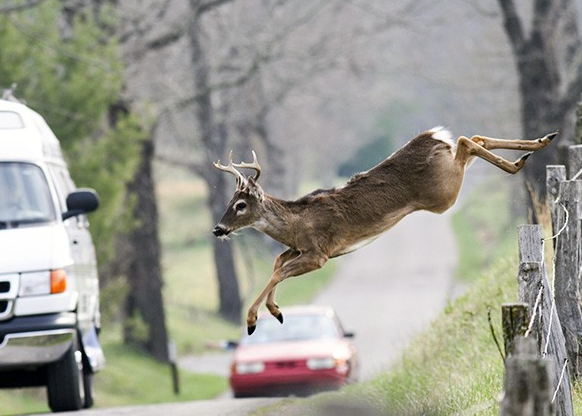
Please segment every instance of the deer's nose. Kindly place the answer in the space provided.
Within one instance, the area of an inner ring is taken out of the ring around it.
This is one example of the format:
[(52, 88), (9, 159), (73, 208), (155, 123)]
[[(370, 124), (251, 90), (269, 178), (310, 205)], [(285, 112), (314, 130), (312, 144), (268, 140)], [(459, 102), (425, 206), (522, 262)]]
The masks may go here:
[(228, 230), (227, 229), (224, 225), (220, 224), (218, 224), (214, 227), (213, 232), (213, 234), (218, 237), (224, 236), (228, 234)]

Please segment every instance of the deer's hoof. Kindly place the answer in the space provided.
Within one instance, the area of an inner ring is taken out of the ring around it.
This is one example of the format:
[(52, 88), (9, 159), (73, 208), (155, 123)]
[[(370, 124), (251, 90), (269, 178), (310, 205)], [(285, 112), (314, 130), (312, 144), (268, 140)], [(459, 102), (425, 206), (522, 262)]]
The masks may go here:
[(554, 139), (558, 134), (557, 130), (556, 132), (551, 133), (545, 136), (545, 139), (550, 140), (550, 141)]
[(253, 326), (248, 326), (247, 328), (247, 332), (249, 336), (253, 334), (254, 333), (256, 329), (256, 325), (251, 325)]
[(280, 312), (278, 316), (276, 316), (276, 319), (281, 323), (282, 325), (284, 321), (283, 317), (283, 314), (281, 313)]
[(516, 166), (519, 166), (523, 164), (533, 153), (534, 152), (530, 152), (523, 154), (515, 163)]

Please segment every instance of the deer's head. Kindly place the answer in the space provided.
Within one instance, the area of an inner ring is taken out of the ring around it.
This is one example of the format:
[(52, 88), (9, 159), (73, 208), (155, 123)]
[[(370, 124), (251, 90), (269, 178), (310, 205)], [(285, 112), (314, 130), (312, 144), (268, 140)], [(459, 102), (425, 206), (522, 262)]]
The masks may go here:
[[(253, 162), (236, 164), (232, 161), (232, 150), (229, 155), (229, 164), (226, 166), (220, 164), (220, 160), (213, 165), (218, 169), (233, 174), (236, 178), (237, 184), (237, 188), (232, 198), (228, 204), (225, 212), (219, 222), (213, 230), (213, 234), (218, 237), (225, 237), (232, 232), (242, 228), (249, 227), (256, 223), (261, 217), (261, 205), (264, 199), (264, 193), (261, 187), (257, 183), (261, 170), (255, 153), (253, 150)], [(255, 175), (247, 177), (237, 170), (237, 168), (245, 168), (252, 169), (256, 171)]]

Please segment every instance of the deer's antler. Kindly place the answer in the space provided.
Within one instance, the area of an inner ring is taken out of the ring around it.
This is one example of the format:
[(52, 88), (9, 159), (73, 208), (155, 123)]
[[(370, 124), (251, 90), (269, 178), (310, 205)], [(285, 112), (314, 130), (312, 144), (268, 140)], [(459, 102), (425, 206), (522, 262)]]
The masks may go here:
[(246, 163), (242, 162), (237, 164), (233, 164), (234, 167), (239, 168), (245, 168), (252, 169), (256, 171), (256, 174), (252, 177), (255, 182), (259, 179), (261, 172), (261, 168), (258, 162), (256, 154), (253, 149), (252, 153), (253, 157), (253, 162), (251, 163)]
[(257, 181), (260, 176), (261, 172), (261, 168), (258, 162), (256, 154), (253, 150), (252, 152), (253, 158), (253, 163), (247, 163), (243, 162), (239, 163), (233, 163), (232, 155), (233, 151), (231, 150), (229, 154), (229, 164), (226, 166), (220, 164), (220, 160), (214, 163), (214, 166), (218, 169), (222, 171), (232, 173), (237, 179), (237, 189), (243, 189), (248, 183), (248, 179), (236, 168), (241, 168), (252, 169), (256, 171), (255, 175), (252, 177), (253, 181)]
[(227, 172), (232, 174), (236, 177), (237, 185), (237, 189), (242, 189), (247, 184), (247, 180), (243, 174), (237, 170), (233, 161), (232, 157), (233, 151), (231, 150), (229, 154), (229, 163), (227, 166), (220, 164), (220, 158), (218, 161), (213, 163), (216, 168), (222, 171)]

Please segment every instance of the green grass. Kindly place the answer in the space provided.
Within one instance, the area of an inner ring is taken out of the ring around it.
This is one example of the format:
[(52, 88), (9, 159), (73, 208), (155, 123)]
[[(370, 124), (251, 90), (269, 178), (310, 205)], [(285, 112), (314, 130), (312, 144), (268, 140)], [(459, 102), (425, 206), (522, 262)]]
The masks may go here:
[(459, 279), (470, 282), (476, 279), (498, 258), (517, 253), (517, 225), (525, 223), (524, 218), (516, 218), (511, 212), (510, 202), (513, 183), (505, 181), (493, 180), (483, 184), (474, 192), (467, 197), (462, 209), (455, 212), (452, 217), (452, 225), (457, 239), (459, 250), (459, 262), (456, 274)]
[[(498, 415), (500, 395), (503, 389), (504, 368), (501, 356), (491, 334), (488, 318), (490, 310), (494, 330), (498, 339), (502, 343), (500, 316), (501, 305), (506, 302), (515, 302), (517, 298), (517, 257), (509, 256), (496, 263), (475, 282), (467, 293), (449, 305), (427, 330), (413, 340), (390, 372), (384, 374), (371, 381), (344, 388), (338, 392), (324, 394), (305, 399), (286, 399), (272, 406), (256, 411), (257, 415), (286, 414), (318, 415), (331, 404), (349, 407), (359, 403), (374, 414), (397, 415)], [(574, 414), (582, 414), (582, 387), (579, 383), (574, 389)]]
[(273, 408), (257, 412), (263, 414), (280, 413), (317, 414), (330, 403), (350, 403), (359, 402), (381, 414), (394, 415), (437, 415), (470, 414), (493, 415), (498, 413), (497, 400), (502, 389), (503, 375), (503, 362), (491, 335), (488, 322), (488, 311), (490, 310), (496, 333), (500, 338), (500, 308), (502, 303), (516, 300), (517, 292), (515, 258), (508, 258), (498, 263), (479, 279), (465, 295), (446, 307), (445, 311), (433, 322), (430, 328), (412, 341), (406, 349), (400, 361), (394, 364), (393, 370), (371, 381), (347, 387), (336, 393), (329, 393), (302, 400), (287, 400)]
[(99, 407), (120, 406), (141, 403), (160, 403), (174, 401), (185, 401), (212, 398), (220, 394), (227, 386), (226, 380), (222, 377), (211, 375), (194, 374), (184, 371), (180, 371), (180, 394), (174, 396), (169, 367), (143, 355), (140, 351), (122, 344), (121, 338), (113, 337), (105, 342), (105, 353), (108, 358), (108, 365), (95, 379), (95, 388)]
[[(174, 395), (169, 366), (161, 364), (146, 356), (136, 349), (123, 345), (119, 337), (112, 330), (102, 338), (104, 350), (109, 364), (102, 372), (95, 376), (94, 380), (96, 407), (107, 407), (134, 404), (157, 403), (194, 400), (212, 398), (222, 393), (227, 387), (227, 381), (222, 377), (210, 375), (193, 374), (180, 370), (180, 395)], [(42, 413), (50, 411), (46, 402), (46, 396), (45, 389), (37, 388), (33, 389), (0, 390), (0, 415), (6, 415), (28, 413)]]

